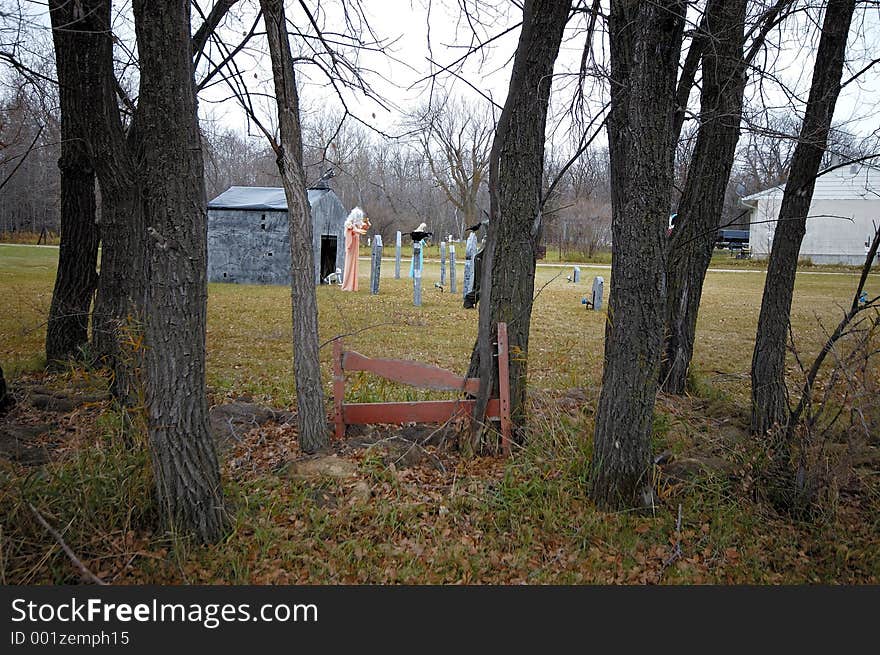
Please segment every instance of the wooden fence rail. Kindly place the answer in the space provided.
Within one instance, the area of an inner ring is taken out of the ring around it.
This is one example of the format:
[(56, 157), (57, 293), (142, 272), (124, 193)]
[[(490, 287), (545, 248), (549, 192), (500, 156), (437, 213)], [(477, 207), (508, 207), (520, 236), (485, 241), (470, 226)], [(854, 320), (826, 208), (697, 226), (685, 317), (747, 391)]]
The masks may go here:
[[(389, 380), (420, 388), (445, 391), (456, 391), (473, 395), (478, 393), (480, 378), (466, 378), (441, 368), (414, 361), (370, 358), (354, 351), (344, 351), (342, 339), (336, 339), (333, 352), (334, 374), (333, 387), (335, 436), (339, 439), (344, 438), (346, 425), (362, 424), (442, 423), (454, 418), (472, 416), (476, 402), (473, 398), (431, 401), (356, 403), (345, 403), (345, 372), (368, 372)], [(509, 391), (509, 369), (507, 327), (505, 323), (499, 323), (497, 344), (499, 375), (499, 397), (489, 399), (485, 418), (501, 420), (502, 451), (509, 455), (511, 431)]]

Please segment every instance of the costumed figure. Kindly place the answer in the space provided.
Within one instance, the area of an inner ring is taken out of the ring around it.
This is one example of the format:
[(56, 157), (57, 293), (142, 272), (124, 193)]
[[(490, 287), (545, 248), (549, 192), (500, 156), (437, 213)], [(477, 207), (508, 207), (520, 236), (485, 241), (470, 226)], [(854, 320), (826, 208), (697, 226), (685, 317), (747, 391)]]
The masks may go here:
[(365, 234), (371, 226), (370, 222), (360, 207), (354, 207), (348, 216), (344, 224), (345, 240), (345, 259), (342, 286), (342, 290), (353, 291), (358, 291), (358, 260), (360, 240), (360, 236)]
[[(429, 237), (432, 236), (432, 232), (427, 232), (427, 225), (423, 221), (413, 232), (409, 233), (413, 240), (413, 244), (419, 243), (421, 247), (419, 251), (420, 270), (424, 270), (423, 262), (424, 256), (424, 249)], [(414, 255), (411, 259), (411, 263), (409, 273), (409, 277), (413, 277), (414, 271)]]
[[(479, 301), (480, 293), (480, 286), (482, 271), (482, 265), (487, 237), (484, 235), (479, 245), (479, 248), (474, 257), (473, 264), (473, 285), (471, 290), (464, 296), (463, 303), (463, 307), (467, 309), (474, 308)], [(488, 226), (488, 219), (469, 227), (468, 230), (476, 234), (480, 228)]]

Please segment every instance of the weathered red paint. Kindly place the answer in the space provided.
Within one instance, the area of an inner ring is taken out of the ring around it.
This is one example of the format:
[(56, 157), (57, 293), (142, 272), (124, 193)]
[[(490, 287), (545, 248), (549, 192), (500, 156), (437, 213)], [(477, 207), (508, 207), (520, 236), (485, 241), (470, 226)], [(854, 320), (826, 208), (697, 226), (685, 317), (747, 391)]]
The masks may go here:
[[(375, 374), (387, 379), (417, 387), (439, 390), (460, 391), (475, 395), (479, 388), (479, 378), (464, 378), (441, 368), (412, 361), (368, 358), (354, 351), (343, 351), (342, 339), (336, 339), (333, 348), (333, 381), (335, 438), (343, 439), (347, 424), (400, 424), (412, 422), (427, 423), (444, 423), (452, 419), (472, 416), (476, 401), (472, 399), (375, 403), (344, 403), (345, 371), (363, 371)], [(503, 453), (509, 454), (511, 426), (510, 415), (508, 341), (506, 323), (498, 323), (499, 398), (489, 399), (485, 416), (490, 419), (501, 419)]]

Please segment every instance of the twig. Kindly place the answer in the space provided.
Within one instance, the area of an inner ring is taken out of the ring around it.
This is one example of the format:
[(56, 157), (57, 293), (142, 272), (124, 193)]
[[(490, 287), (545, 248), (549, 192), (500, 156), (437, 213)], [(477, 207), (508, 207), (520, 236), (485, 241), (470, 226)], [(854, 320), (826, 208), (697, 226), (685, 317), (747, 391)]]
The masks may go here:
[(336, 335), (331, 338), (326, 340), (319, 345), (319, 349), (320, 349), (338, 339), (349, 336), (353, 336), (366, 331), (380, 327), (397, 325), (400, 323), (394, 322), (383, 322), (381, 323), (373, 324), (360, 329), (349, 332)]
[(681, 539), (682, 506), (680, 503), (679, 503), (678, 508), (678, 512), (676, 524), (676, 543), (672, 553), (662, 564), (661, 575), (665, 569), (682, 556)]
[(80, 561), (72, 550), (65, 542), (59, 533), (49, 525), (49, 524), (36, 508), (28, 501), (28, 507), (40, 523), (53, 537), (58, 542), (62, 549), (75, 566), (79, 569), (85, 578), (97, 585), (106, 586), (107, 583), (95, 575)]

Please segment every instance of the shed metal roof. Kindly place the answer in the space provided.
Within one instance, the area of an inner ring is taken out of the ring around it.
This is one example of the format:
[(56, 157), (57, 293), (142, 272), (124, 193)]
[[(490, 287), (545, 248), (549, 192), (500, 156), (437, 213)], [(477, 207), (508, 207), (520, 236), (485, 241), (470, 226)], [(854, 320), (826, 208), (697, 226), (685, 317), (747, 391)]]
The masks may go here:
[[(820, 173), (816, 180), (813, 196), (813, 200), (826, 199), (840, 199), (853, 200), (864, 199), (877, 200), (880, 196), (880, 168), (868, 165), (843, 166), (825, 173)], [(782, 198), (786, 186), (783, 184), (742, 198), (743, 202), (765, 198)]]
[[(273, 187), (257, 187), (231, 186), (230, 188), (208, 202), (208, 209), (228, 209), (274, 211), (287, 211), (287, 203), (283, 188)], [(324, 195), (331, 191), (328, 189), (308, 189), (308, 201), (312, 206)]]

